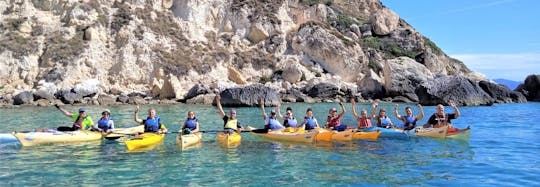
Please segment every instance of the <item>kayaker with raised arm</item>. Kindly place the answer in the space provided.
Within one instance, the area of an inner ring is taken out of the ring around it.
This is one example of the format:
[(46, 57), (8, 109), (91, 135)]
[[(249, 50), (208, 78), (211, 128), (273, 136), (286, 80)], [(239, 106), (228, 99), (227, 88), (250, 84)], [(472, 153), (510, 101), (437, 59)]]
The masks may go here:
[(285, 127), (297, 128), (298, 127), (298, 123), (296, 118), (293, 115), (292, 108), (287, 106), (285, 114), (287, 116), (283, 116), (280, 111), (280, 106), (281, 106), (280, 102), (278, 102), (277, 107), (277, 113), (280, 118), (284, 120), (283, 125)]
[(269, 116), (265, 113), (265, 109), (264, 108), (265, 104), (264, 99), (261, 99), (260, 101), (261, 113), (265, 121), (265, 129), (269, 130), (276, 131), (284, 129), (284, 126), (280, 124), (281, 123), (277, 120), (276, 111), (272, 110), (271, 111)]
[(363, 109), (361, 110), (360, 115), (359, 117), (357, 114), (355, 108), (355, 100), (353, 99), (350, 100), (351, 104), (352, 112), (354, 117), (357, 122), (357, 128), (359, 129), (363, 129), (372, 127), (371, 120), (372, 116), (373, 116), (376, 109), (374, 106), (374, 109), (372, 110), (372, 114), (368, 116), (367, 111)]
[[(377, 116), (373, 116), (374, 119), (376, 119), (376, 123), (377, 127), (385, 128), (389, 128), (393, 127), (393, 123), (392, 123), (391, 119), (386, 116), (386, 110), (382, 108), (381, 108)], [(375, 100), (373, 104), (373, 109), (372, 116), (376, 110), (378, 106), (379, 100)]]
[(159, 134), (167, 132), (167, 128), (165, 126), (161, 121), (159, 116), (158, 118), (156, 115), (156, 110), (152, 108), (149, 109), (147, 118), (143, 120), (138, 118), (139, 106), (137, 105), (135, 109), (134, 116), (135, 123), (136, 122), (144, 125), (144, 132), (159, 133)]
[(114, 122), (111, 117), (110, 114), (110, 110), (106, 109), (102, 112), (102, 117), (98, 120), (97, 125), (94, 126), (94, 130), (101, 132), (107, 133), (111, 133), (113, 131), (114, 127)]
[(236, 115), (237, 117), (237, 112), (235, 109), (231, 109), (230, 112), (230, 116), (227, 116), (224, 111), (221, 105), (221, 98), (219, 94), (217, 94), (216, 97), (216, 101), (218, 109), (222, 118), (224, 122), (224, 130), (231, 134), (234, 132), (241, 133), (241, 132), (243, 129), (240, 122), (237, 120)]
[(187, 118), (183, 125), (181, 129), (178, 133), (185, 134), (190, 134), (199, 132), (199, 124), (198, 119), (192, 111), (188, 111)]
[(453, 108), (454, 112), (454, 113), (449, 114), (444, 112), (444, 107), (441, 103), (436, 106), (436, 112), (429, 118), (428, 123), (425, 127), (433, 127), (437, 128), (443, 126), (448, 125), (448, 132), (453, 132), (459, 130), (451, 126), (451, 121), (452, 119), (456, 119), (460, 116), (460, 112), (457, 107), (455, 103), (453, 101), (449, 101), (449, 105)]
[(70, 127), (62, 126), (57, 128), (58, 131), (67, 131), (86, 130), (90, 130), (93, 126), (94, 124), (92, 119), (91, 116), (87, 115), (85, 108), (79, 108), (79, 112), (77, 113), (72, 113), (67, 111), (63, 109), (58, 105), (56, 103), (55, 107), (62, 112), (65, 116), (69, 117), (74, 120), (72, 127)]
[(394, 111), (396, 118), (400, 119), (403, 123), (403, 130), (411, 130), (415, 128), (416, 126), (416, 122), (417, 122), (423, 119), (424, 115), (424, 112), (422, 106), (419, 104), (416, 105), (421, 113), (417, 116), (416, 116), (413, 115), (411, 107), (406, 107), (405, 109), (406, 115), (404, 116), (399, 115), (398, 110), (398, 104), (395, 104)]
[(326, 128), (328, 128), (339, 131), (343, 131), (347, 129), (347, 125), (341, 124), (340, 118), (343, 117), (346, 111), (345, 107), (344, 107), (343, 103), (339, 102), (339, 104), (342, 110), (341, 113), (337, 114), (337, 110), (336, 108), (332, 108), (329, 110), (329, 114), (331, 114), (327, 117), (326, 124)]
[(313, 112), (311, 108), (308, 108), (306, 111), (306, 116), (304, 117), (304, 121), (302, 123), (302, 128), (304, 128), (306, 130), (312, 130), (318, 128), (320, 128), (317, 119), (313, 116)]

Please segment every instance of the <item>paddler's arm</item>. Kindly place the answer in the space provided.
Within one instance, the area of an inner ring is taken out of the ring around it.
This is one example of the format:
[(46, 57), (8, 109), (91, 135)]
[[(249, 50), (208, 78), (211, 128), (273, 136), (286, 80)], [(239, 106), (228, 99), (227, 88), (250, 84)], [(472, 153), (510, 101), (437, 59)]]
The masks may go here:
[(73, 114), (63, 109), (57, 104), (53, 105), (59, 110), (66, 116), (71, 118)]
[(351, 107), (352, 113), (354, 117), (355, 120), (358, 120), (358, 116), (355, 109), (355, 101), (353, 97), (350, 101), (351, 103)]
[(394, 111), (395, 117), (401, 120), (401, 116), (399, 115), (398, 108), (398, 104), (395, 104), (394, 109)]
[(369, 117), (371, 120), (371, 118), (375, 118), (376, 117), (375, 115), (378, 105), (379, 100), (377, 98), (373, 103), (372, 108), (373, 106), (371, 114)]
[(455, 115), (455, 119), (456, 119), (460, 116), (460, 112), (456, 105), (453, 101), (449, 101), (450, 106), (453, 108)]
[(339, 102), (339, 104), (341, 108), (342, 111), (341, 112), (339, 115), (340, 118), (343, 117), (346, 112), (346, 110), (342, 102)]
[(264, 119), (266, 120), (267, 117), (265, 111), (264, 106), (265, 102), (264, 104), (264, 99), (261, 99), (260, 102), (261, 113)]
[(219, 94), (220, 93), (218, 93), (215, 98), (216, 100), (216, 104), (218, 108), (220, 114), (222, 118), (225, 117), (225, 112), (224, 112), (222, 107), (221, 104), (221, 98)]
[(138, 118), (139, 106), (137, 105), (134, 112), (134, 121), (138, 123), (143, 123), (143, 120)]
[(417, 106), (419, 110), (420, 114), (417, 116), (416, 121), (419, 121), (423, 119), (424, 115), (424, 113), (423, 108), (421, 104), (417, 104)]
[(277, 113), (279, 117), (279, 118), (284, 119), (285, 119), (282, 115), (280, 111), (281, 102), (279, 101), (278, 101), (276, 109)]

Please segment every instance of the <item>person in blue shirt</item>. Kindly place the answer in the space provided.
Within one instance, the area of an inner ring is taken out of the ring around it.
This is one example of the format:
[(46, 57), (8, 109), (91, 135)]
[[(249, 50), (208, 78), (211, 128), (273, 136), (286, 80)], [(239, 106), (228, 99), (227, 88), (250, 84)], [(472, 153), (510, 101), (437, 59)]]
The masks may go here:
[(167, 129), (164, 124), (163, 125), (160, 118), (156, 116), (156, 110), (152, 108), (151, 107), (148, 111), (148, 116), (147, 118), (143, 120), (138, 118), (139, 106), (136, 106), (136, 108), (134, 114), (134, 118), (135, 122), (139, 123), (144, 125), (144, 131), (145, 133), (149, 132), (154, 133), (166, 133)]
[(106, 109), (102, 112), (102, 117), (98, 120), (97, 125), (94, 125), (93, 129), (100, 132), (110, 133), (113, 131), (114, 127), (114, 122), (111, 117), (110, 114), (110, 110)]
[(293, 112), (291, 107), (287, 107), (286, 109), (285, 116), (282, 115), (280, 111), (280, 108), (281, 104), (282, 103), (278, 102), (277, 107), (277, 113), (279, 117), (283, 120), (284, 120), (283, 124), (285, 128), (286, 127), (297, 128), (298, 127), (298, 123), (296, 118), (293, 116)]
[(187, 118), (183, 125), (181, 129), (178, 133), (185, 134), (190, 134), (199, 132), (199, 124), (198, 119), (192, 111), (189, 111), (188, 114)]
[(268, 130), (276, 131), (284, 129), (284, 127), (277, 119), (276, 113), (273, 109), (270, 113), (270, 115), (268, 115), (265, 113), (264, 104), (265, 106), (264, 99), (261, 99), (260, 102), (261, 109), (261, 113), (265, 121), (265, 129), (270, 129)]

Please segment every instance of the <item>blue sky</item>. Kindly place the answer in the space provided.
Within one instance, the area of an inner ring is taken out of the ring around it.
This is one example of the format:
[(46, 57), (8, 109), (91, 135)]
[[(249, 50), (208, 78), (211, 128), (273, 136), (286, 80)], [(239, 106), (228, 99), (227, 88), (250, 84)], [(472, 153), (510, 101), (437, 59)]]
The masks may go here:
[(436, 0), (417, 0), (413, 1), (401, 0), (381, 0), (383, 4), (395, 12), (418, 31), (436, 43), (448, 55), (462, 61), (471, 69), (485, 75), (490, 79), (503, 78), (522, 82), (528, 74), (540, 74), (540, 1), (534, 0), (475, 0), (471, 1), (459, 0), (448, 1)]

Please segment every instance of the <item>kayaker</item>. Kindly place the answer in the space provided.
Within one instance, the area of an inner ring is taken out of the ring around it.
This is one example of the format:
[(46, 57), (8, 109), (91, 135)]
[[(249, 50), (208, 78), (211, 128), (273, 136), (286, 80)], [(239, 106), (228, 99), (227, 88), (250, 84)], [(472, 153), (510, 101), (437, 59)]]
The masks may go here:
[(424, 115), (424, 112), (422, 106), (419, 104), (416, 105), (418, 108), (420, 112), (420, 115), (416, 116), (413, 115), (411, 107), (407, 107), (405, 108), (406, 116), (403, 116), (399, 115), (398, 110), (398, 104), (395, 104), (394, 110), (395, 116), (403, 122), (403, 130), (411, 130), (415, 128), (416, 126), (416, 122), (417, 122), (423, 119)]
[(198, 119), (192, 111), (188, 111), (188, 116), (181, 129), (178, 133), (184, 134), (188, 134), (195, 133), (199, 132), (199, 124)]
[(237, 119), (237, 112), (235, 109), (231, 109), (230, 112), (230, 116), (227, 116), (223, 110), (222, 106), (221, 105), (221, 98), (219, 94), (217, 94), (216, 97), (216, 101), (218, 109), (222, 118), (224, 122), (224, 130), (231, 134), (234, 132), (241, 133), (241, 132), (243, 129), (240, 122)]
[(298, 126), (297, 120), (296, 119), (293, 115), (292, 109), (291, 107), (287, 107), (286, 110), (286, 116), (283, 116), (280, 111), (280, 106), (281, 106), (280, 102), (278, 102), (277, 109), (277, 113), (280, 118), (284, 120), (283, 125), (285, 127), (297, 128)]
[[(386, 116), (386, 110), (382, 108), (381, 108), (377, 116), (373, 116), (374, 119), (376, 119), (376, 123), (377, 127), (385, 128), (389, 128), (393, 127), (393, 123), (392, 123), (391, 119)], [(373, 104), (374, 109), (372, 110), (375, 111), (377, 110), (379, 100), (375, 100)]]
[(372, 127), (371, 120), (371, 119), (374, 115), (376, 109), (374, 106), (371, 115), (368, 116), (367, 111), (363, 109), (361, 110), (360, 114), (362, 115), (358, 116), (355, 110), (355, 100), (353, 99), (351, 99), (351, 106), (353, 115), (357, 122), (357, 128), (359, 129), (363, 129)]
[(66, 116), (72, 118), (74, 121), (72, 127), (70, 127), (62, 126), (57, 128), (58, 131), (67, 131), (86, 130), (90, 130), (93, 126), (94, 124), (92, 119), (91, 116), (87, 115), (85, 108), (79, 108), (79, 112), (77, 113), (71, 113), (63, 109), (58, 105), (56, 103), (55, 107), (62, 112)]
[(284, 126), (280, 124), (280, 123), (277, 119), (276, 112), (275, 110), (271, 110), (269, 117), (265, 112), (264, 106), (265, 104), (264, 99), (261, 99), (260, 102), (261, 109), (261, 113), (265, 121), (265, 129), (274, 131), (278, 131), (284, 129)]
[(340, 122), (341, 117), (343, 117), (346, 111), (345, 106), (344, 108), (343, 103), (339, 102), (339, 104), (342, 110), (341, 113), (337, 114), (337, 110), (336, 108), (332, 108), (329, 110), (329, 114), (330, 114), (327, 118), (326, 124), (326, 128), (328, 128), (339, 131), (343, 131), (347, 129), (347, 125), (341, 124), (341, 120)]
[(319, 128), (319, 126), (318, 122), (316, 118), (314, 118), (312, 109), (310, 108), (309, 107), (306, 111), (306, 116), (304, 117), (304, 121), (302, 123), (302, 128), (304, 128), (306, 130), (310, 130), (314, 129)]
[(139, 106), (136, 106), (136, 108), (134, 114), (134, 118), (135, 122), (139, 123), (144, 125), (144, 132), (147, 133), (145, 132), (159, 133), (159, 134), (167, 132), (167, 128), (165, 126), (161, 121), (159, 117), (156, 116), (156, 110), (152, 108), (151, 107), (148, 111), (148, 116), (147, 118), (143, 120), (138, 118)]
[(443, 126), (448, 125), (448, 132), (453, 132), (459, 130), (451, 126), (451, 121), (452, 119), (456, 119), (460, 116), (460, 112), (457, 107), (455, 103), (453, 101), (449, 101), (449, 105), (453, 108), (454, 112), (454, 113), (449, 114), (444, 112), (444, 107), (441, 103), (436, 106), (436, 113), (435, 113), (429, 118), (428, 123), (423, 127), (435, 127), (435, 128)]
[(113, 131), (114, 127), (114, 122), (110, 116), (110, 110), (106, 109), (102, 112), (102, 117), (98, 120), (97, 125), (98, 126), (94, 126), (94, 129), (97, 131), (101, 132), (110, 133)]

